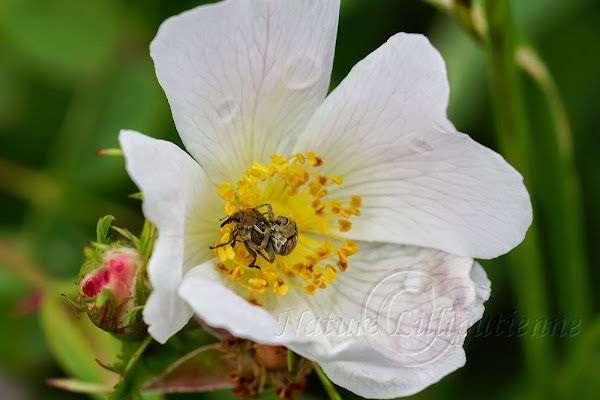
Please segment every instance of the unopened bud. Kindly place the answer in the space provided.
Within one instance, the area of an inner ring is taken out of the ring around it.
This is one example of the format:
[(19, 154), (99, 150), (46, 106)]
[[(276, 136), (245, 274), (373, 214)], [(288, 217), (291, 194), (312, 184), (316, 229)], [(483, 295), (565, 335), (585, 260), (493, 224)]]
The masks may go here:
[(146, 230), (154, 230), (148, 223), (145, 227), (141, 237), (148, 239), (142, 241), (127, 231), (118, 228), (114, 228), (127, 238), (128, 242), (120, 242), (108, 243), (107, 235), (108, 229), (113, 218), (109, 216), (100, 220), (98, 224), (98, 241), (84, 250), (87, 258), (80, 270), (78, 287), (79, 291), (79, 297), (77, 301), (68, 300), (77, 310), (87, 312), (90, 319), (96, 326), (125, 340), (140, 340), (146, 335), (147, 327), (143, 320), (142, 311), (151, 290), (147, 275), (146, 268), (149, 254), (148, 247), (153, 242), (152, 235)]

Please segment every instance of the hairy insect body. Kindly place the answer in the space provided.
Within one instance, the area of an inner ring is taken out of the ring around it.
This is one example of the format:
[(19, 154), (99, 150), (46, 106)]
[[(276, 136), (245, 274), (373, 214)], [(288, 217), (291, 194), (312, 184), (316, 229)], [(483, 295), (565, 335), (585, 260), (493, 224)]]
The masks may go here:
[(272, 225), (271, 239), (275, 253), (284, 256), (290, 254), (296, 247), (298, 239), (298, 233), (296, 223), (290, 218), (279, 216), (274, 222), (273, 227)]
[[(296, 223), (290, 218), (279, 216), (275, 219), (271, 204), (263, 204), (253, 208), (236, 212), (227, 218), (221, 225), (222, 227), (230, 223), (237, 223), (234, 229), (231, 233), (228, 242), (215, 246), (209, 246), (213, 249), (230, 244), (235, 245), (236, 240), (242, 242), (253, 259), (249, 266), (259, 268), (255, 264), (258, 256), (273, 264), (276, 255), (284, 256), (289, 254), (295, 249), (298, 239), (298, 233)], [(267, 207), (268, 212), (264, 213), (257, 210), (263, 207)], [(267, 253), (267, 255), (263, 254), (263, 251)]]

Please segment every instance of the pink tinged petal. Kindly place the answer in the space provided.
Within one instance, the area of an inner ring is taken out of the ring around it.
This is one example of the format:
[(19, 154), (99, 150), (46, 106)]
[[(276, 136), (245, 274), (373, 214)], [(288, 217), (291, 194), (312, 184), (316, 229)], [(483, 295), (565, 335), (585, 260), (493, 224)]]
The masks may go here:
[(522, 241), (532, 219), (531, 204), (521, 176), (496, 153), (456, 131), (446, 116), (449, 89), (443, 59), (422, 35), (398, 34), (354, 67), (347, 77), (317, 111), (296, 146), (295, 151), (317, 151), (324, 161), (322, 174), (338, 174), (345, 183), (330, 192), (335, 199), (356, 195), (363, 197), (362, 216), (353, 221), (353, 229), (346, 235), (353, 239), (402, 243), (434, 248), (469, 257), (490, 258), (506, 253)]
[(215, 256), (208, 248), (214, 241), (215, 223), (222, 214), (216, 194), (216, 188), (208, 179), (200, 167), (190, 156), (170, 142), (153, 139), (133, 131), (121, 131), (120, 142), (126, 158), (126, 168), (132, 178), (142, 192), (144, 215), (158, 228), (158, 239), (148, 266), (148, 271), (153, 290), (144, 310), (144, 320), (149, 326), (149, 331), (156, 340), (163, 343), (186, 324), (192, 314), (191, 310), (177, 295), (177, 289), (185, 272), (195, 266)]
[(468, 328), (482, 316), (484, 300), (489, 296), (489, 284), (484, 271), (469, 258), (452, 255), (441, 251), (411, 246), (359, 242), (357, 253), (346, 271), (339, 274), (331, 285), (312, 296), (291, 290), (271, 302), (264, 300), (264, 308), (252, 306), (234, 292), (235, 288), (217, 272), (213, 261), (193, 269), (186, 276), (180, 290), (181, 295), (201, 318), (211, 325), (227, 329), (236, 336), (263, 343), (283, 345), (303, 356), (319, 362), (330, 378), (337, 384), (365, 397), (389, 398), (413, 394), (436, 382), (466, 363), (462, 345)]
[(166, 93), (170, 103), (177, 128), (186, 147), (215, 182), (234, 181), (255, 161), (266, 162), (272, 153), (287, 153), (315, 110), (323, 101), (327, 93), (332, 65), (340, 0), (231, 0), (199, 7), (169, 19), (163, 23), (150, 48), (159, 81)]

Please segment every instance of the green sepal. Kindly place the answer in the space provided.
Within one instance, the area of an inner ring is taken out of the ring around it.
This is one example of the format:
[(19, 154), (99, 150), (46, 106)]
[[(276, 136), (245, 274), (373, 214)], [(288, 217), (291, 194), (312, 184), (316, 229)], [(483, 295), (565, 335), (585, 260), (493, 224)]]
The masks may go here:
[(142, 340), (147, 334), (147, 326), (143, 319), (143, 313), (144, 305), (133, 307), (123, 316), (122, 324), (124, 327), (122, 331), (115, 333), (115, 336), (125, 342), (134, 342)]
[(83, 252), (86, 257), (86, 262), (91, 260), (92, 261), (97, 264), (100, 264), (102, 261), (102, 254), (100, 250), (94, 247), (84, 247)]
[(88, 313), (89, 318), (95, 325), (104, 330), (113, 333), (118, 332), (119, 328), (118, 319), (118, 310), (119, 306), (116, 302), (113, 294), (111, 290), (105, 288), (100, 291), (96, 297), (94, 306)]
[(140, 240), (134, 235), (126, 229), (121, 228), (114, 226), (110, 227), (116, 231), (124, 237), (137, 249), (139, 249), (140, 244)]
[(143, 200), (142, 194), (141, 192), (137, 192), (137, 193), (130, 194), (128, 197), (132, 199)]
[(78, 313), (87, 311), (88, 309), (86, 305), (81, 302), (81, 297), (80, 299), (79, 297), (77, 301), (71, 299), (68, 295), (64, 294), (61, 294), (67, 301), (69, 305), (75, 309)]
[(156, 240), (158, 235), (156, 227), (146, 219), (140, 237), (140, 245), (138, 250), (141, 258), (145, 260), (149, 259), (153, 249)]
[(111, 215), (107, 215), (101, 218), (100, 218), (98, 222), (96, 231), (97, 235), (97, 243), (104, 244), (109, 244), (108, 237), (108, 232), (110, 228), (111, 224), (116, 219)]

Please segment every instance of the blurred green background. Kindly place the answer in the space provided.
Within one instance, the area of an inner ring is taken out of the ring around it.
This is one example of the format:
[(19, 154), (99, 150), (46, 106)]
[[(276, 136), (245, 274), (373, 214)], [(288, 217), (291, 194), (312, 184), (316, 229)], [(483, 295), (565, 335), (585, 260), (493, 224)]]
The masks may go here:
[[(95, 156), (98, 149), (117, 147), (118, 130), (125, 127), (181, 144), (173, 124), (168, 103), (155, 78), (148, 46), (163, 19), (202, 3), (198, 1), (137, 0), (0, 0), (0, 399), (77, 399), (85, 396), (65, 393), (44, 385), (45, 378), (63, 376), (77, 369), (91, 379), (102, 379), (103, 373), (92, 359), (78, 359), (64, 354), (119, 348), (113, 340), (90, 328), (86, 317), (76, 321), (58, 294), (75, 289), (73, 283), (83, 258), (82, 247), (94, 237), (97, 218), (111, 212), (120, 225), (138, 233), (143, 222), (138, 201), (126, 197), (137, 191), (125, 172), (122, 158)], [(415, 397), (422, 399), (485, 398), (600, 398), (600, 331), (598, 286), (600, 273), (593, 250), (600, 235), (600, 136), (597, 126), (600, 79), (600, 3), (596, 0), (516, 0), (511, 3), (515, 17), (514, 31), (527, 37), (528, 43), (538, 51), (555, 80), (571, 120), (574, 165), (560, 162), (565, 142), (556, 141), (556, 126), (544, 94), (533, 80), (523, 75), (523, 102), (529, 126), (528, 147), (521, 149), (523, 138), (501, 137), (495, 128), (489, 62), (484, 49), (450, 16), (418, 0), (343, 0), (332, 84), (336, 86), (352, 66), (398, 31), (425, 33), (446, 59), (451, 87), (450, 118), (460, 130), (503, 154), (525, 152), (516, 160), (534, 200), (535, 221), (528, 247), (510, 256), (483, 262), (494, 287), (482, 324), (501, 325), (493, 318), (546, 318), (577, 325), (568, 335), (535, 333), (519, 335), (504, 326), (494, 333), (480, 324), (466, 340), (467, 366)], [(224, 392), (210, 395), (171, 396), (167, 398), (229, 398)], [(315, 380), (314, 398), (324, 396)], [(353, 398), (342, 390), (342, 398)], [(110, 358), (103, 350), (100, 359)], [(93, 336), (91, 348), (86, 335)]]

